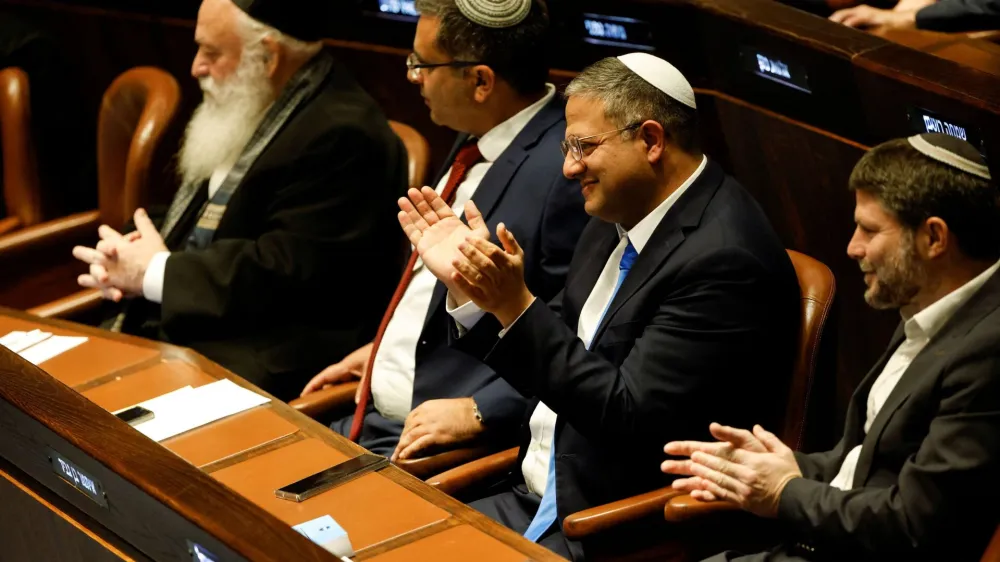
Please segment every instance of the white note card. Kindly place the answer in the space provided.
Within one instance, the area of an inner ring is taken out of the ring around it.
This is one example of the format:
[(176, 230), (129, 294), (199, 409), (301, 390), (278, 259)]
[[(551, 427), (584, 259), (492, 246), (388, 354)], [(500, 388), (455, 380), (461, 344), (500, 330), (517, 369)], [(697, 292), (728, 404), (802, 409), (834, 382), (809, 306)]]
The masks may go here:
[(154, 413), (154, 418), (135, 426), (136, 430), (158, 442), (221, 419), (269, 402), (270, 399), (239, 386), (226, 378), (213, 383), (196, 388), (188, 386), (167, 394), (139, 404)]
[(52, 336), (50, 333), (35, 329), (30, 332), (16, 331), (10, 333), (0, 338), (0, 344), (6, 347), (12, 351), (18, 353)]
[(87, 337), (52, 336), (20, 352), (21, 357), (37, 366), (47, 361), (88, 341)]

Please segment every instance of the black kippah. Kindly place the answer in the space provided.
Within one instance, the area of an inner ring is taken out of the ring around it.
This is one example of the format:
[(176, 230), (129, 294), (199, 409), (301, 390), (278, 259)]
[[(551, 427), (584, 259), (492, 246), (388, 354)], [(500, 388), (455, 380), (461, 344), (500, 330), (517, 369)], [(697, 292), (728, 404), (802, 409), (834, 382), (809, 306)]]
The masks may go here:
[(238, 7), (254, 19), (298, 40), (309, 42), (317, 41), (329, 35), (335, 15), (333, 11), (335, 6), (341, 3), (337, 0), (233, 0)]

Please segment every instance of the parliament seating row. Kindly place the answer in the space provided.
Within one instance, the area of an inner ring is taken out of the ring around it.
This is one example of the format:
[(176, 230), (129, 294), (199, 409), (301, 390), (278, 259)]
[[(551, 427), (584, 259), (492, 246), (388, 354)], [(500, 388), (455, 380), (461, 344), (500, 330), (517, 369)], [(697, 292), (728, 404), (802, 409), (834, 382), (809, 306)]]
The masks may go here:
[[(806, 427), (807, 450), (831, 446), (854, 387), (880, 353), (898, 320), (892, 313), (872, 311), (863, 303), (861, 282), (851, 283), (858, 269), (843, 251), (850, 235), (853, 200), (845, 186), (852, 166), (868, 147), (885, 140), (935, 128), (961, 132), (990, 155), (999, 149), (1000, 77), (983, 70), (972, 54), (960, 63), (845, 27), (770, 0), (630, 0), (612, 3), (582, 0), (551, 3), (559, 38), (552, 53), (552, 81), (562, 86), (587, 64), (602, 57), (640, 49), (651, 50), (675, 63), (696, 86), (704, 150), (757, 197), (787, 246), (824, 262), (843, 283), (831, 316), (830, 338), (835, 357), (817, 375), (814, 411), (824, 411), (819, 427)], [(180, 115), (187, 115), (200, 98), (196, 81), (186, 78), (194, 51), (193, 19), (139, 15), (54, 2), (1, 1), (0, 6), (42, 20), (64, 40), (75, 62), (95, 82), (93, 87), (132, 66), (155, 65), (178, 77), (183, 93)], [(430, 170), (439, 168), (455, 134), (432, 123), (415, 87), (405, 79), (405, 64), (414, 30), (413, 18), (379, 15), (377, 0), (360, 2), (365, 13), (326, 42), (382, 106), (390, 119), (408, 124), (426, 138), (431, 149)], [(586, 22), (606, 22), (615, 17), (629, 40), (599, 39), (589, 35)], [(789, 72), (786, 79), (760, 72), (758, 56)], [(131, 46), (125, 50), (108, 50), (111, 44)], [(0, 305), (11, 302), (0, 292)]]

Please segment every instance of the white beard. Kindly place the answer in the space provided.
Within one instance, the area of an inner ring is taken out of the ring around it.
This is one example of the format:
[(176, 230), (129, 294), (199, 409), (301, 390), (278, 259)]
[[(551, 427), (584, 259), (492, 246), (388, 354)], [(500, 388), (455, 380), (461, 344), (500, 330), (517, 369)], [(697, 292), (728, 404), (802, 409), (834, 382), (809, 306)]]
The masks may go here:
[(233, 75), (224, 82), (218, 83), (210, 77), (201, 78), (199, 82), (205, 98), (194, 113), (187, 127), (179, 154), (178, 169), (184, 185), (209, 179), (216, 170), (229, 168), (234, 165), (260, 123), (274, 98), (267, 76), (266, 63), (254, 53), (245, 50), (239, 65)]

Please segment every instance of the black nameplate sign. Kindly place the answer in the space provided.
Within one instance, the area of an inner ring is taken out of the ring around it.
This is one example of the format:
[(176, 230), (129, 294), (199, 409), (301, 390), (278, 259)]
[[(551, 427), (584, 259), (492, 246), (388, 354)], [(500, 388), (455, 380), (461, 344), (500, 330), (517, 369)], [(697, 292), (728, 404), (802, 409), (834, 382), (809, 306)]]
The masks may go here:
[(786, 57), (780, 56), (751, 47), (746, 46), (741, 48), (740, 55), (743, 69), (756, 76), (805, 93), (811, 93), (811, 88), (809, 84), (808, 74), (804, 67)]
[(49, 449), (49, 459), (54, 472), (61, 478), (95, 502), (103, 507), (108, 508), (107, 498), (101, 483), (64, 457), (53, 450)]
[(417, 20), (419, 15), (415, 7), (415, 0), (377, 0), (377, 11), (374, 13), (379, 17), (403, 21), (412, 22)]
[(958, 123), (951, 119), (946, 118), (938, 114), (921, 108), (911, 107), (908, 112), (909, 123), (912, 132), (917, 134), (928, 133), (941, 133), (967, 141), (985, 155), (985, 148), (980, 132), (977, 128)]
[(585, 13), (582, 20), (584, 41), (591, 44), (649, 51), (654, 51), (651, 29), (647, 23), (633, 18)]

